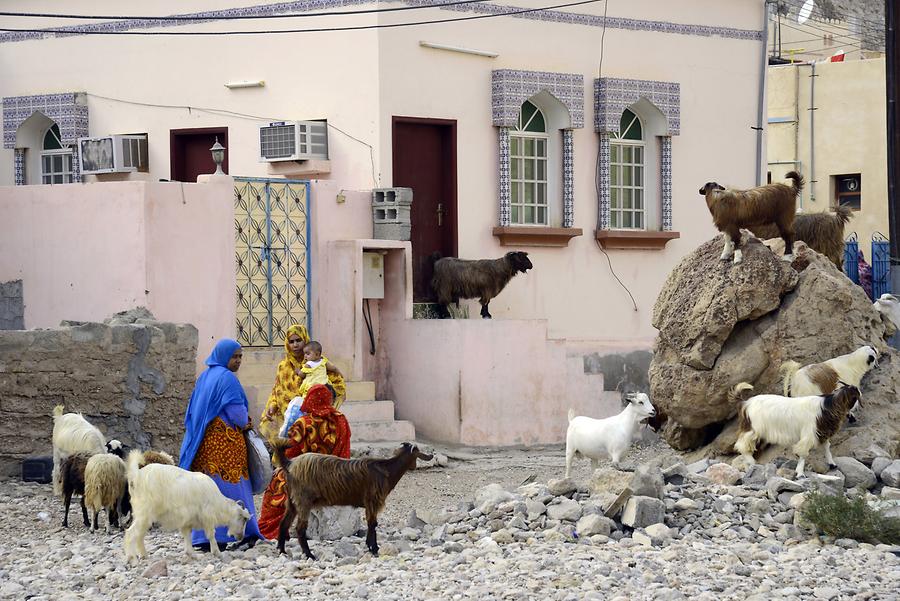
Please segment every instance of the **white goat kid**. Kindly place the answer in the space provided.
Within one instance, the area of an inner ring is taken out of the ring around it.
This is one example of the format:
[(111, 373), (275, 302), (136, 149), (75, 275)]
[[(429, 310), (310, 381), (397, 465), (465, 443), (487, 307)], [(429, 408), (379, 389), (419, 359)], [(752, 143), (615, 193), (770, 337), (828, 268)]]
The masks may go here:
[(568, 417), (569, 423), (566, 436), (566, 469), (565, 476), (569, 478), (573, 458), (578, 455), (590, 458), (593, 470), (597, 468), (599, 459), (609, 457), (616, 466), (632, 443), (634, 435), (642, 420), (655, 416), (656, 411), (645, 392), (626, 395), (627, 404), (623, 411), (616, 415), (602, 419), (595, 419), (584, 416), (576, 417), (573, 410), (569, 408)]
[(53, 411), (53, 420), (54, 424), (52, 434), (53, 466), (52, 476), (53, 492), (56, 496), (62, 496), (62, 482), (60, 472), (60, 465), (68, 456), (77, 453), (91, 455), (107, 452), (105, 436), (95, 426), (90, 423), (79, 413), (64, 413), (64, 405), (57, 405)]
[(888, 317), (898, 331), (900, 331), (900, 299), (895, 295), (888, 293), (883, 293), (873, 304), (874, 308), (881, 313)]
[(241, 502), (229, 499), (222, 494), (213, 480), (205, 474), (187, 471), (172, 465), (150, 464), (140, 469), (143, 454), (136, 450), (129, 453), (127, 465), (132, 508), (133, 522), (126, 532), (124, 541), (126, 561), (147, 556), (143, 538), (153, 524), (159, 524), (163, 529), (180, 531), (184, 538), (186, 556), (192, 556), (191, 529), (202, 529), (211, 543), (210, 550), (215, 557), (221, 554), (215, 541), (215, 529), (217, 525), (227, 525), (229, 535), (242, 539), (250, 514)]

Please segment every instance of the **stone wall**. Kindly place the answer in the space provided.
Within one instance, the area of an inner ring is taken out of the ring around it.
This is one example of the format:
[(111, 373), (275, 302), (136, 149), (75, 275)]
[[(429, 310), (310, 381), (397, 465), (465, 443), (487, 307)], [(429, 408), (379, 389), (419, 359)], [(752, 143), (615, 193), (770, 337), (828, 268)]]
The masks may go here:
[(0, 283), (0, 330), (20, 330), (24, 329), (24, 304), (22, 280), (14, 280)]
[(102, 323), (63, 322), (59, 328), (40, 330), (0, 331), (0, 477), (19, 474), (22, 458), (38, 455), (51, 455), (52, 411), (55, 405), (64, 404), (67, 412), (80, 412), (109, 438), (117, 438), (127, 445), (177, 453), (182, 438), (184, 413), (195, 380), (195, 360), (198, 341), (197, 329), (191, 325), (157, 322), (145, 310), (117, 316)]

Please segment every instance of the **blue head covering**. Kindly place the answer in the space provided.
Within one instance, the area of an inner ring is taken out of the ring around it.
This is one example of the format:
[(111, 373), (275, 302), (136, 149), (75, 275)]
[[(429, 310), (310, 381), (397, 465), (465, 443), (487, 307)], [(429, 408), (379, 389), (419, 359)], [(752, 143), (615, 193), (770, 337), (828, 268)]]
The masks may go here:
[(237, 377), (227, 367), (228, 362), (241, 345), (233, 339), (222, 339), (215, 346), (205, 363), (208, 367), (199, 377), (191, 396), (185, 417), (185, 434), (179, 456), (179, 467), (188, 470), (204, 437), (206, 427), (227, 405), (240, 403), (248, 407), (247, 397)]

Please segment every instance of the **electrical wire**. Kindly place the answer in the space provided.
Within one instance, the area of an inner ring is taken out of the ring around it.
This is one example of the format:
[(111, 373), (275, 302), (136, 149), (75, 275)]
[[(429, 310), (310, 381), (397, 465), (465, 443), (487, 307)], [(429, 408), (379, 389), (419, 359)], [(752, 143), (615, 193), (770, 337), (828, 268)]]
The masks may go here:
[[(105, 100), (127, 104), (156, 108), (177, 109), (202, 112), (217, 115), (223, 115), (257, 121), (291, 121), (288, 118), (248, 114), (230, 110), (195, 106), (191, 105), (178, 105), (142, 102), (107, 96), (94, 93), (85, 93), (89, 96)], [(374, 147), (363, 140), (352, 135), (328, 121), (328, 127), (365, 146), (369, 149), (371, 167), (374, 187), (378, 187), (378, 178), (376, 177), (374, 157)]]
[(461, 17), (411, 22), (323, 28), (249, 31), (131, 31), (98, 31), (82, 29), (70, 29), (63, 31), (52, 29), (26, 29), (0, 28), (0, 32), (76, 35), (123, 35), (146, 36), (217, 36), (240, 35), (258, 35), (352, 31), (379, 29), (391, 29), (424, 25), (470, 21), (497, 17), (518, 15), (596, 3), (605, 0), (582, 0), (550, 6)]
[(296, 13), (248, 15), (218, 15), (218, 11), (214, 13), (198, 13), (187, 15), (155, 16), (105, 15), (88, 15), (66, 14), (10, 12), (0, 11), (0, 17), (43, 18), (51, 18), (85, 20), (155, 21), (181, 21), (190, 22), (216, 20), (221, 21), (255, 20), (330, 16), (353, 15), (383, 13), (446, 7), (486, 2), (490, 0), (460, 0), (449, 2), (411, 6), (344, 11), (312, 12)]

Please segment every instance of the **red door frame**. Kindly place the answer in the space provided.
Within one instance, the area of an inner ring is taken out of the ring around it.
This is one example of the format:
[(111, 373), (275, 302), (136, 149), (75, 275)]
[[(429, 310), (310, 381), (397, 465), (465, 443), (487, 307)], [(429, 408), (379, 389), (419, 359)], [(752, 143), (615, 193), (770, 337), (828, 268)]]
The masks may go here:
[(222, 167), (225, 174), (229, 173), (228, 129), (227, 127), (208, 127), (204, 128), (194, 128), (176, 129), (170, 130), (170, 179), (175, 180), (173, 171), (176, 160), (183, 162), (182, 146), (177, 143), (177, 137), (198, 134), (208, 134), (220, 137), (219, 141), (226, 149)]
[(396, 124), (401, 123), (435, 125), (448, 128), (449, 134), (447, 141), (448, 146), (445, 150), (445, 156), (449, 155), (449, 162), (447, 167), (454, 176), (445, 180), (444, 193), (450, 205), (447, 215), (450, 226), (450, 233), (452, 248), (452, 256), (458, 256), (458, 227), (457, 164), (457, 121), (453, 119), (443, 119), (400, 116), (392, 116), (392, 166), (398, 162), (398, 148), (396, 130)]

